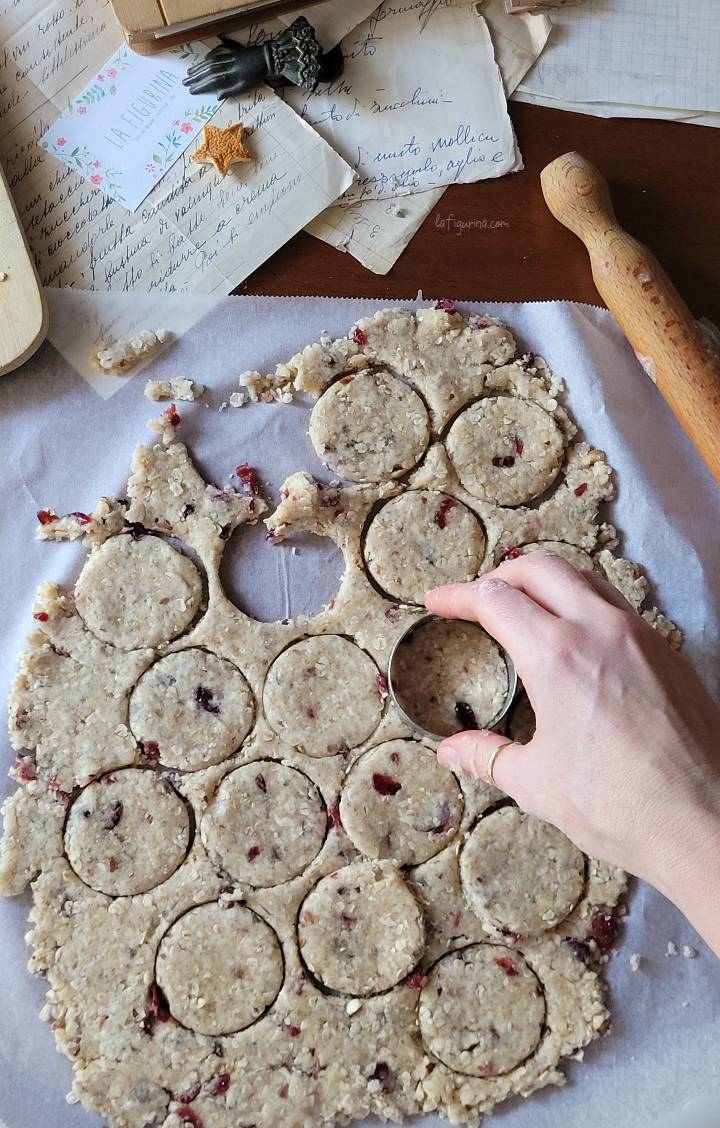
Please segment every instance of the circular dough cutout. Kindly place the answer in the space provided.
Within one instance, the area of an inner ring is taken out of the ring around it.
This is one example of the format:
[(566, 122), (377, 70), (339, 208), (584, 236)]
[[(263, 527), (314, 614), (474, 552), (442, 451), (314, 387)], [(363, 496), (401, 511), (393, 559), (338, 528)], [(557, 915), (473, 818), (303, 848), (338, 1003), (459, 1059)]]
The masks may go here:
[(560, 470), (564, 454), (563, 432), (549, 413), (536, 404), (518, 397), (502, 396), (483, 399), (462, 412), (450, 429), (446, 442), (448, 453), (463, 486), (475, 497), (507, 506), (517, 506), (539, 495), (551, 485)]
[(462, 621), (433, 618), (421, 624), (407, 636), (395, 652), (392, 669), (392, 683), (397, 701), (408, 717), (427, 732), (442, 737), (470, 728), (487, 727), (504, 707), (509, 689), (508, 669), (499, 647), (479, 625)]
[(392, 988), (416, 966), (424, 948), (424, 923), (418, 904), (397, 870), (387, 863), (363, 861), (351, 864), (320, 880), (301, 905), (298, 924), (299, 946), (306, 965), (319, 981), (332, 990), (355, 996), (369, 996)]
[(327, 812), (318, 788), (308, 777), (298, 770), (273, 761), (257, 761), (236, 769), (224, 778), (201, 820), (201, 834), (211, 860), (229, 873), (236, 881), (258, 887), (269, 887), (284, 883), (304, 871), (322, 849), (327, 829)]
[(264, 688), (263, 701), (266, 718), (278, 736), (312, 756), (319, 757), (337, 754), (362, 744), (372, 733), (380, 722), (383, 707), (378, 668), (369, 656), (355, 644), (339, 635), (323, 635), (308, 638), (292, 645), (280, 654), (269, 670)]
[(135, 738), (145, 745), (156, 746), (158, 759), (164, 766), (187, 771), (194, 771), (224, 760), (240, 746), (252, 726), (254, 711), (252, 694), (243, 675), (232, 663), (202, 649), (192, 648), (167, 655), (155, 663), (139, 680), (131, 695), (129, 705), (129, 724)]
[(539, 980), (520, 953), (493, 945), (477, 944), (447, 954), (434, 965), (419, 998), (418, 1017), (422, 1040), (426, 1051), (453, 1071), (475, 1077), (497, 1077), (508, 1073), (523, 1062), (536, 1050), (542, 1036), (545, 1016), (545, 1001)]
[(213, 1036), (226, 1035), (245, 1029), (262, 1016), (278, 995), (284, 978), (284, 964), (280, 943), (273, 929), (245, 905), (209, 903), (192, 909), (176, 921), (165, 934), (159, 946), (156, 965), (156, 978), (167, 999), (172, 1016), (184, 1026), (198, 1033)]
[(169, 782), (151, 770), (129, 768), (114, 771), (87, 785), (71, 805), (65, 829), (65, 848), (68, 859), (76, 874), (90, 887), (109, 896), (128, 896), (147, 892), (164, 882), (183, 862), (190, 843), (190, 822), (186, 804)]
[(576, 546), (560, 541), (546, 541), (542, 542), (533, 542), (519, 547), (518, 555), (526, 555), (540, 551), (551, 552), (567, 561), (580, 571), (587, 570), (592, 571), (594, 567), (593, 561), (589, 554)]
[(202, 582), (200, 574), (190, 559), (154, 535), (134, 539), (128, 535), (118, 535), (107, 540), (90, 555), (80, 574), (75, 589), (75, 598), (78, 611), (89, 630), (100, 639), (124, 650), (158, 646), (177, 636), (190, 625), (199, 609), (202, 597)]
[(423, 605), (426, 591), (441, 584), (470, 581), (478, 574), (485, 554), (485, 535), (480, 521), (467, 507), (449, 495), (433, 490), (412, 490), (387, 502), (374, 517), (367, 531), (364, 554), (368, 570), (380, 588), (390, 596), (405, 602)]
[(583, 894), (585, 882), (585, 857), (556, 827), (510, 806), (498, 809), (477, 822), (463, 849), (460, 860), (462, 886), (467, 903), (478, 916), (487, 920), (496, 928), (521, 935), (536, 934), (552, 929), (568, 916)]
[(430, 431), (427, 411), (421, 399), (413, 389), (389, 372), (365, 370), (342, 378), (328, 388), (314, 406), (310, 419), (309, 434), (315, 450), (324, 463), (344, 479), (363, 482), (381, 482), (410, 470), (418, 463), (428, 444)]
[(417, 865), (435, 855), (452, 840), (462, 819), (463, 797), (455, 776), (440, 766), (433, 751), (414, 741), (396, 739), (385, 743), (363, 754), (352, 767), (343, 786), (340, 807), (342, 825), (360, 852), (374, 859), (390, 859), (401, 865)]

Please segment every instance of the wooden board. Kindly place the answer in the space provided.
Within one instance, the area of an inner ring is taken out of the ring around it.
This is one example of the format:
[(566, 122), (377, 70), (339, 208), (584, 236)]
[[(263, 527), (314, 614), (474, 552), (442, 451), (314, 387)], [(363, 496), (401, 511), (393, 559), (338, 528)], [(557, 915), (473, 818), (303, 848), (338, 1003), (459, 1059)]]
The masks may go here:
[(18, 367), (34, 353), (46, 336), (48, 325), (47, 309), (35, 267), (4, 175), (0, 168), (0, 272), (6, 276), (0, 283), (0, 376)]

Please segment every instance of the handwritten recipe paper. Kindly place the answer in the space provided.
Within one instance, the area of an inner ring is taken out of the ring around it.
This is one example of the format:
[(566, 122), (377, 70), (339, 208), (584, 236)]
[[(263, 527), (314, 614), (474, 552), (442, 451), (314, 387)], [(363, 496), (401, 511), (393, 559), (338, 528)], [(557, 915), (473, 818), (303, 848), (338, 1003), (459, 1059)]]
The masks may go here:
[[(357, 180), (340, 201), (307, 226), (311, 233), (351, 254), (377, 273), (387, 272), (448, 185), (504, 175), (522, 166), (507, 108), (505, 94), (488, 27), (474, 3), (463, 0), (419, 0), (401, 5), (387, 0), (342, 42), (346, 69), (335, 82), (321, 86), (313, 96), (288, 87), (284, 96), (356, 170)], [(517, 80), (508, 53), (508, 86)], [(535, 56), (528, 51), (526, 70)]]
[(228, 292), (346, 189), (354, 176), (347, 164), (275, 94), (265, 87), (224, 105), (212, 120), (218, 127), (240, 120), (246, 124), (254, 160), (219, 181), (213, 169), (192, 164), (186, 151), (151, 192), (134, 215), (42, 149), (38, 142), (121, 44), (121, 35), (106, 0), (22, 0), (22, 21), (14, 0), (6, 0), (2, 24), (17, 28), (0, 50), (0, 156), (44, 285), (110, 290)]

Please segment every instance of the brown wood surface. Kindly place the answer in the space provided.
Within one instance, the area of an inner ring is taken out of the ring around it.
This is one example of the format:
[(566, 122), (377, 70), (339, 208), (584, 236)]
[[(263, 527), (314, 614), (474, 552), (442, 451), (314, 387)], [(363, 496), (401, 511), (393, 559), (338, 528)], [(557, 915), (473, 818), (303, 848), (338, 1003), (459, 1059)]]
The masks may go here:
[[(563, 299), (603, 304), (593, 283), (587, 252), (582, 243), (552, 217), (544, 202), (538, 177), (543, 166), (570, 149), (582, 152), (608, 179), (619, 223), (653, 251), (696, 316), (707, 316), (720, 325), (720, 130), (671, 122), (628, 119), (604, 119), (510, 102), (510, 107), (525, 165), (524, 171), (496, 180), (449, 188), (388, 275), (376, 276), (350, 258), (302, 231), (245, 281), (239, 292), (409, 298), (421, 288), (427, 296), (500, 301)], [(491, 231), (473, 227), (455, 236), (435, 224), (450, 214), (461, 220), (501, 220), (509, 224)]]

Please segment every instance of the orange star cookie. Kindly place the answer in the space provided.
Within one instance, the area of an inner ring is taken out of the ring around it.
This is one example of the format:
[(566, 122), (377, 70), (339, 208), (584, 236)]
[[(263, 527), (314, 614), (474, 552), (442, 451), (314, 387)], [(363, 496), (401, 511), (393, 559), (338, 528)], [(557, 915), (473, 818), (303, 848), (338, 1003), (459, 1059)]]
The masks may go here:
[(243, 143), (245, 128), (241, 122), (225, 128), (219, 128), (207, 123), (203, 128), (203, 143), (191, 157), (194, 162), (212, 164), (220, 176), (224, 177), (228, 169), (232, 164), (242, 161), (253, 160), (252, 156)]

